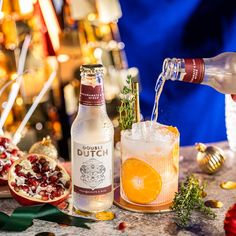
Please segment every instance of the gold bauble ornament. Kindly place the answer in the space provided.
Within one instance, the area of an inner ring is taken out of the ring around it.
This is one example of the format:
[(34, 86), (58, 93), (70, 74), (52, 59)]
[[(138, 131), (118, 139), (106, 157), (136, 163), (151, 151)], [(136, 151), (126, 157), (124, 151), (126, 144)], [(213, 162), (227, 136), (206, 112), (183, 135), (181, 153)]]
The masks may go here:
[(58, 157), (58, 153), (56, 148), (52, 143), (51, 139), (48, 135), (45, 139), (44, 137), (43, 140), (35, 143), (36, 144), (33, 144), (29, 151), (29, 153), (35, 153), (45, 155), (54, 159), (57, 159)]
[(198, 151), (197, 157), (197, 161), (199, 165), (199, 166), (202, 170), (204, 172), (208, 174), (213, 174), (217, 172), (222, 166), (225, 160), (225, 157), (223, 152), (224, 151), (219, 148), (215, 146), (207, 146), (201, 143), (197, 143), (195, 146)]

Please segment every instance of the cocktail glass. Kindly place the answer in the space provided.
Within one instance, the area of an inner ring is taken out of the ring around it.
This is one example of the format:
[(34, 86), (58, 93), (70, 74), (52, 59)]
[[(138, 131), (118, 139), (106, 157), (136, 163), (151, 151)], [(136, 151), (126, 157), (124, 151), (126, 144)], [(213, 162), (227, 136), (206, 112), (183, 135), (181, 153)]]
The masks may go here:
[(179, 160), (179, 133), (176, 127), (162, 125), (156, 122), (147, 121), (133, 124), (132, 129), (128, 130), (122, 131), (121, 136), (121, 173), (120, 180), (121, 184), (120, 193), (122, 198), (126, 201), (133, 204), (149, 206), (158, 206), (167, 204), (173, 201), (175, 194), (178, 190)]

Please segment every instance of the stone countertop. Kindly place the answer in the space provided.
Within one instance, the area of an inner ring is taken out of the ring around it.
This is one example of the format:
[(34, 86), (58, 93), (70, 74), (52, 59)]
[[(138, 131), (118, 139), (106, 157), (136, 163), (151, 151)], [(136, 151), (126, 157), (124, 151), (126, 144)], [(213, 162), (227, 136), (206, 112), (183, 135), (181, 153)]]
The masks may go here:
[[(215, 144), (225, 150), (228, 157), (224, 166), (217, 174), (211, 175), (203, 174), (200, 170), (195, 160), (196, 154), (194, 147), (185, 147), (181, 148), (180, 152), (184, 159), (180, 163), (180, 182), (188, 173), (195, 173), (199, 179), (207, 181), (207, 195), (206, 199), (216, 199), (221, 201), (225, 204), (221, 209), (213, 209), (217, 215), (217, 220), (212, 220), (204, 218), (201, 215), (195, 214), (192, 219), (192, 226), (184, 230), (178, 228), (173, 221), (173, 213), (149, 214), (143, 214), (126, 211), (114, 206), (110, 209), (115, 213), (116, 217), (113, 221), (103, 221), (92, 224), (90, 224), (91, 229), (90, 230), (73, 227), (68, 227), (49, 222), (38, 220), (34, 220), (34, 224), (24, 232), (20, 233), (11, 233), (0, 231), (0, 235), (7, 236), (17, 236), (33, 236), (38, 233), (43, 232), (53, 232), (57, 236), (67, 236), (83, 235), (90, 236), (123, 235), (121, 236), (130, 235), (138, 236), (145, 235), (158, 235), (162, 236), (167, 235), (198, 235), (217, 236), (224, 235), (223, 223), (226, 211), (232, 204), (236, 202), (236, 190), (222, 190), (219, 186), (222, 181), (236, 180), (236, 157), (228, 151), (228, 147), (226, 142)], [(0, 211), (10, 214), (15, 208), (19, 206), (14, 199), (0, 199)], [(124, 232), (115, 229), (121, 221), (125, 221), (128, 225)], [(116, 176), (115, 181), (118, 181), (118, 168), (116, 168)], [(116, 158), (117, 167), (120, 161)]]

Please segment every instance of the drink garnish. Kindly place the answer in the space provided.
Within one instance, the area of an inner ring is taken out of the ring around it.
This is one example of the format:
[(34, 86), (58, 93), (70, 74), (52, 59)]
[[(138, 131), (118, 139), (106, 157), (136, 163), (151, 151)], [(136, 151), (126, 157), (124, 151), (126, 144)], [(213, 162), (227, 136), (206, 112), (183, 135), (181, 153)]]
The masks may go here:
[(132, 76), (128, 74), (126, 82), (128, 84), (122, 88), (124, 89), (121, 92), (120, 99), (121, 103), (119, 107), (117, 109), (119, 113), (119, 123), (121, 130), (131, 129), (132, 127), (132, 125), (135, 121), (135, 92), (132, 88)]
[(204, 192), (205, 184), (201, 185), (198, 179), (193, 175), (189, 175), (184, 182), (181, 183), (181, 185), (180, 189), (178, 193), (176, 193), (171, 209), (175, 211), (175, 223), (181, 227), (185, 227), (188, 226), (191, 218), (191, 213), (192, 215), (193, 211), (198, 211), (202, 213), (206, 216), (212, 219), (213, 219), (217, 216), (216, 215), (209, 207), (205, 206), (204, 202), (202, 198), (203, 192)]

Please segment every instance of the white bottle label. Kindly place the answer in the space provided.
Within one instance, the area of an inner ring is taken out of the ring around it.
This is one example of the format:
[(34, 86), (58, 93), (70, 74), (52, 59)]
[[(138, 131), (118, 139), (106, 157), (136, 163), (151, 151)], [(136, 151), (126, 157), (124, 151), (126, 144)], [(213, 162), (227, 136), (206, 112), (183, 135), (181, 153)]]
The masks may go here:
[(113, 153), (112, 142), (109, 142), (101, 144), (89, 145), (81, 144), (74, 142), (73, 145), (74, 160), (73, 161), (73, 179), (74, 191), (80, 194), (87, 195), (99, 195), (108, 193), (112, 191), (112, 180), (113, 176), (112, 171), (112, 164), (113, 159), (112, 157)]

